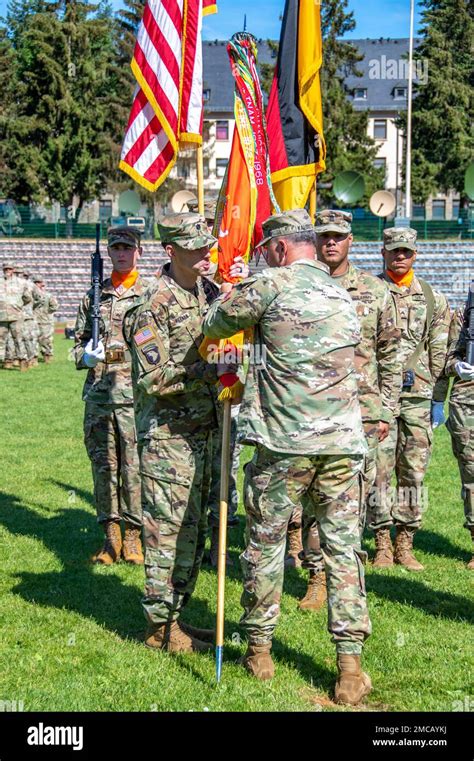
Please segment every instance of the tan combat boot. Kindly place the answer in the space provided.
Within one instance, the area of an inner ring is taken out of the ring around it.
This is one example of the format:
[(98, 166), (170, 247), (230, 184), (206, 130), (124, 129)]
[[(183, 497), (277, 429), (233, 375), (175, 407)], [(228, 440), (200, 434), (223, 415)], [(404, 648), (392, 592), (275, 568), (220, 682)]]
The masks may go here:
[[(209, 553), (209, 560), (210, 564), (213, 568), (217, 568), (218, 564), (219, 536), (219, 527), (212, 527), (211, 532), (211, 541)], [(234, 566), (234, 564), (227, 551), (226, 553), (226, 565), (229, 569)]]
[(337, 658), (338, 676), (335, 687), (335, 702), (340, 704), (357, 705), (371, 691), (372, 687), (370, 678), (361, 668), (361, 660), (360, 655), (338, 653)]
[(51, 363), (53, 360), (53, 355), (44, 355), (44, 362), (47, 363)]
[(172, 621), (157, 626), (148, 630), (145, 640), (145, 645), (150, 648), (163, 650), (174, 653), (209, 652), (212, 648), (212, 644), (204, 642), (189, 634), (185, 631), (183, 626), (177, 621)]
[(117, 561), (120, 557), (122, 546), (122, 540), (120, 528), (120, 523), (108, 520), (104, 524), (105, 541), (103, 546), (92, 558), (92, 562), (97, 564), (110, 565)]
[(268, 680), (273, 678), (275, 670), (274, 664), (271, 655), (271, 643), (263, 645), (248, 644), (247, 650), (240, 662), (250, 674), (261, 680)]
[(374, 567), (385, 568), (393, 566), (394, 561), (393, 550), (390, 533), (390, 529), (380, 529), (375, 531), (375, 535), (376, 553), (372, 563)]
[[(470, 570), (474, 570), (474, 550), (473, 552), (473, 556), (467, 565), (467, 568)], [(471, 534), (473, 542), (474, 542), (474, 529), (471, 529)]]
[(20, 360), (16, 359), (14, 359), (13, 362), (13, 367), (19, 368), (20, 366)]
[(13, 369), (14, 365), (13, 361), (7, 360), (5, 360), (3, 364), (3, 369)]
[(285, 567), (301, 568), (302, 562), (299, 555), (303, 550), (302, 537), (302, 530), (300, 526), (296, 528), (289, 528), (287, 533), (288, 539), (288, 551), (285, 561)]
[(416, 559), (413, 553), (413, 542), (415, 531), (404, 526), (396, 526), (396, 535), (394, 549), (394, 562), (403, 566), (412, 571), (420, 571), (424, 570), (424, 566)]
[(141, 529), (125, 524), (125, 529), (122, 547), (122, 558), (128, 563), (136, 565), (144, 565), (144, 557), (142, 549), (141, 536)]
[(19, 365), (20, 372), (26, 372), (29, 368), (29, 364), (28, 360), (20, 360)]
[(299, 607), (301, 610), (316, 611), (320, 610), (324, 605), (327, 600), (327, 595), (326, 576), (325, 572), (315, 572), (311, 571), (305, 596), (299, 603)]

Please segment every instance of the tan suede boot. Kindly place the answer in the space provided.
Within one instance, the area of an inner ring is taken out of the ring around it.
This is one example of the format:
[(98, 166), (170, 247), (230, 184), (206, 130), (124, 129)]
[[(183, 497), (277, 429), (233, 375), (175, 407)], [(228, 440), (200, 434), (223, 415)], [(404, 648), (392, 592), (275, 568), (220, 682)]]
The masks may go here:
[(275, 670), (274, 664), (271, 655), (271, 643), (263, 645), (248, 644), (247, 650), (240, 662), (250, 674), (261, 680), (268, 680), (273, 678)]
[(285, 561), (285, 567), (301, 568), (302, 562), (299, 555), (303, 550), (302, 537), (302, 530), (300, 526), (296, 528), (289, 528), (287, 533), (288, 539), (288, 551)]
[(19, 368), (20, 366), (20, 360), (16, 359), (14, 360), (13, 361), (13, 367)]
[(211, 643), (215, 642), (215, 629), (207, 629), (196, 627), (181, 620), (180, 619), (179, 624), (181, 628), (184, 632), (192, 637), (201, 641), (202, 642)]
[(141, 530), (125, 523), (125, 529), (122, 547), (122, 558), (128, 563), (136, 565), (144, 565), (144, 558), (141, 540)]
[(394, 561), (393, 550), (390, 533), (390, 529), (380, 529), (375, 531), (376, 554), (375, 555), (372, 563), (374, 567), (385, 568), (393, 566)]
[(327, 600), (327, 596), (326, 575), (324, 571), (322, 572), (310, 572), (307, 590), (305, 595), (299, 603), (298, 607), (302, 610), (313, 611), (318, 611), (323, 607)]
[(171, 653), (180, 653), (207, 652), (212, 650), (212, 644), (201, 641), (186, 632), (180, 622), (176, 621), (172, 621), (157, 626), (148, 630), (145, 640), (145, 645), (150, 648), (164, 650)]
[(44, 355), (44, 362), (47, 363), (51, 363), (53, 360), (53, 355)]
[(105, 536), (105, 541), (103, 546), (92, 558), (92, 562), (97, 564), (110, 565), (117, 561), (120, 557), (122, 546), (122, 540), (120, 528), (120, 523), (113, 521), (107, 521), (103, 524)]
[(29, 364), (28, 360), (20, 360), (19, 366), (20, 370), (20, 372), (26, 372), (29, 368)]
[(341, 704), (356, 705), (371, 691), (372, 687), (370, 678), (361, 668), (361, 659), (359, 655), (355, 655), (338, 653), (337, 658), (338, 676), (335, 687), (335, 702)]
[(5, 360), (3, 364), (3, 369), (13, 369), (14, 365), (13, 361), (7, 360)]
[[(467, 565), (467, 568), (470, 570), (474, 570), (474, 550), (473, 552), (473, 556)], [(471, 536), (474, 543), (474, 529), (471, 529)]]
[[(211, 532), (211, 541), (209, 553), (209, 560), (210, 564), (213, 568), (217, 568), (218, 564), (219, 536), (219, 527), (212, 527)], [(228, 552), (226, 552), (226, 566), (230, 568), (235, 565), (230, 557)]]
[(412, 571), (420, 571), (424, 570), (424, 566), (416, 559), (413, 553), (413, 541), (416, 530), (410, 529), (404, 526), (396, 526), (396, 536), (394, 548), (394, 562), (403, 566)]

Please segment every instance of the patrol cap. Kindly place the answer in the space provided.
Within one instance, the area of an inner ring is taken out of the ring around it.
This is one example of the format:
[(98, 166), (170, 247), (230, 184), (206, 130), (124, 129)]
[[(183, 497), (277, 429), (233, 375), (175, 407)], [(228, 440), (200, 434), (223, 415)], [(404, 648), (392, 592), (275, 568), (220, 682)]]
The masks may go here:
[(317, 234), (322, 234), (328, 232), (332, 232), (344, 234), (349, 234), (352, 230), (351, 225), (353, 217), (351, 213), (338, 210), (322, 210), (316, 214), (315, 229)]
[(400, 227), (392, 227), (384, 230), (384, 250), (391, 251), (398, 248), (403, 248), (415, 251), (416, 249), (417, 232), (414, 228)]
[[(206, 220), (210, 220), (214, 221), (216, 213), (217, 207), (217, 202), (207, 201), (204, 206), (204, 216)], [(199, 213), (198, 205), (198, 199), (186, 202), (189, 210), (189, 211), (195, 213)]]
[(163, 245), (170, 244), (175, 244), (189, 251), (196, 250), (207, 246), (212, 247), (218, 241), (209, 231), (206, 219), (201, 215), (191, 212), (186, 213), (182, 212), (165, 216), (158, 223), (158, 229), (161, 241)]
[(254, 248), (258, 248), (265, 245), (272, 238), (282, 236), (280, 237), (289, 236), (301, 232), (310, 232), (314, 233), (314, 228), (310, 217), (308, 213), (305, 209), (296, 209), (277, 214), (272, 216), (265, 221), (262, 226), (264, 237)]
[(139, 230), (125, 225), (110, 227), (107, 232), (108, 238), (108, 243), (109, 247), (119, 244), (123, 244), (135, 247), (140, 245), (141, 239), (141, 234)]
[(2, 269), (4, 270), (8, 269), (15, 270), (15, 266), (11, 263), (7, 261), (4, 261), (2, 265)]
[(24, 269), (22, 265), (20, 264), (18, 264), (14, 266), (14, 272), (17, 273), (24, 274)]
[(44, 282), (43, 278), (39, 276), (35, 276), (33, 279), (33, 283), (42, 283)]

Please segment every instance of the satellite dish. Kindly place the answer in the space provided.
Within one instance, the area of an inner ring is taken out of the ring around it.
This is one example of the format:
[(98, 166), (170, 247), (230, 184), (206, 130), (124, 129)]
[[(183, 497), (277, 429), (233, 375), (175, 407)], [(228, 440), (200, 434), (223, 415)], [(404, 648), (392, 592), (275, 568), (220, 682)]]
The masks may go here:
[(382, 217), (387, 217), (396, 209), (396, 198), (390, 191), (382, 190), (374, 193), (370, 199), (370, 209), (375, 216)]
[(474, 200), (474, 162), (472, 162), (467, 169), (465, 175), (465, 191), (470, 200)]
[(192, 202), (197, 205), (197, 199), (194, 193), (190, 191), (186, 190), (181, 190), (174, 194), (171, 200), (171, 207), (174, 213), (188, 212), (189, 210), (188, 203)]
[(139, 195), (133, 190), (126, 190), (120, 194), (119, 199), (119, 210), (120, 214), (128, 214), (133, 216), (137, 215), (140, 209), (141, 205), (141, 201)]
[(333, 191), (336, 198), (340, 201), (346, 204), (353, 204), (362, 198), (365, 192), (365, 181), (363, 176), (358, 172), (348, 170), (350, 171), (345, 171), (336, 176), (333, 183)]

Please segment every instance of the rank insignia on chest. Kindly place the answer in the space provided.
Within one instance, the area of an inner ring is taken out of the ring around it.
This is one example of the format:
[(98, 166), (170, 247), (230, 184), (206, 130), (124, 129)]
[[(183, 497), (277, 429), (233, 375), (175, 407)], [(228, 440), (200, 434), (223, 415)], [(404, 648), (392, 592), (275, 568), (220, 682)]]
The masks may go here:
[(152, 365), (157, 365), (160, 360), (160, 353), (158, 348), (155, 343), (144, 347), (141, 350), (148, 363)]
[(144, 327), (141, 331), (134, 335), (134, 340), (137, 346), (140, 346), (148, 342), (154, 338), (154, 333), (151, 327)]

